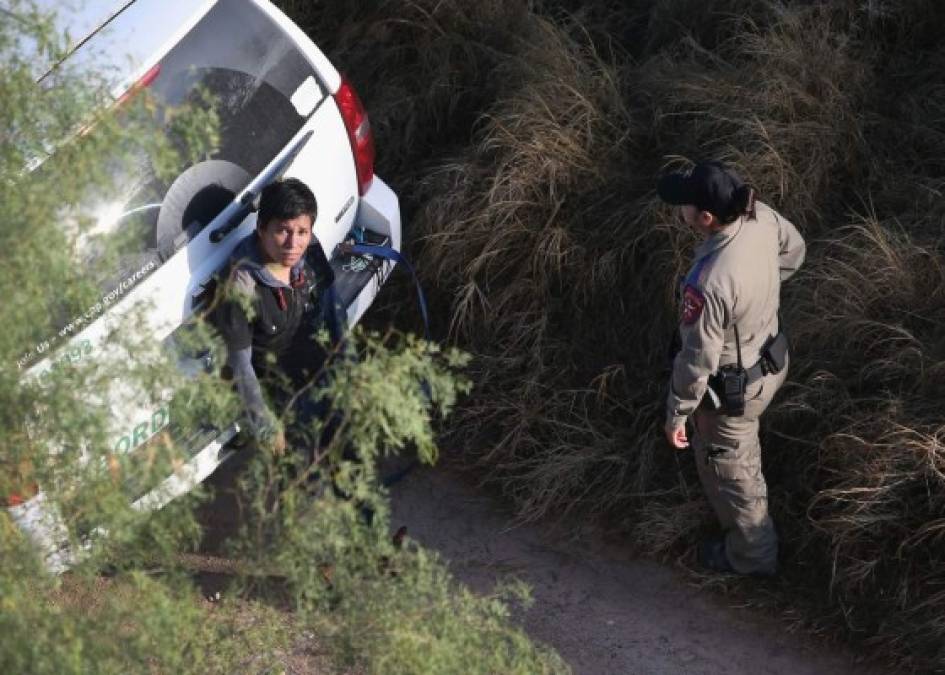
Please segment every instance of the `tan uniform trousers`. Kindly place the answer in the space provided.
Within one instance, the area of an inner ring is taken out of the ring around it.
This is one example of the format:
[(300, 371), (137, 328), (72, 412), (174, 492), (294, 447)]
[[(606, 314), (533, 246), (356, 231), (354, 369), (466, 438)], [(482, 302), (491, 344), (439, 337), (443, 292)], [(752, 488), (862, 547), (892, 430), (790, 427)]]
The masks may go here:
[(759, 419), (785, 380), (788, 369), (786, 365), (779, 373), (766, 376), (748, 386), (744, 416), (731, 417), (721, 413), (700, 408), (693, 416), (695, 431), (692, 442), (701, 483), (725, 533), (726, 552), (733, 569), (742, 574), (771, 574), (777, 570), (778, 538), (768, 511), (767, 488), (762, 469), (759, 435)]

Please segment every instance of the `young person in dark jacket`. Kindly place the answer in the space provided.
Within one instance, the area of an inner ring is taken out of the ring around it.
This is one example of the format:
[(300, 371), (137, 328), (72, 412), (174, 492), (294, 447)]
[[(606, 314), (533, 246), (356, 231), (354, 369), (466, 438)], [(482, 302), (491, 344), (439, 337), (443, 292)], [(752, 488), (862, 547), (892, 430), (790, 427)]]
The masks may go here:
[[(340, 346), (345, 326), (345, 311), (338, 305), (332, 288), (333, 274), (324, 251), (312, 232), (318, 209), (311, 189), (298, 179), (289, 178), (269, 184), (262, 192), (256, 230), (238, 244), (222, 277), (221, 294), (212, 317), (227, 346), (227, 363), (243, 403), (250, 432), (256, 440), (276, 453), (284, 452), (286, 441), (280, 418), (295, 393), (322, 375), (329, 353), (315, 335), (327, 328), (332, 348)], [(300, 423), (321, 412), (306, 393), (296, 398), (293, 411)]]

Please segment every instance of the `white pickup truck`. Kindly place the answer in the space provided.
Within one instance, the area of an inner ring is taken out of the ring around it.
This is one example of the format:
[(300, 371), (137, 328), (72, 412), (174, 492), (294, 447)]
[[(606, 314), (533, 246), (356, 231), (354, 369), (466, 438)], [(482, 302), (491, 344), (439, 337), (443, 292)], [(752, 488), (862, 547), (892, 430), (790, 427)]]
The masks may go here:
[[(163, 106), (201, 105), (209, 91), (221, 121), (219, 150), (209, 159), (186, 168), (172, 181), (159, 180), (147, 161), (137, 162), (135, 174), (116, 176), (117, 196), (91, 196), (85, 212), (94, 215), (96, 235), (136, 233), (137, 250), (121, 258), (120, 269), (102, 270), (101, 301), (84, 314), (66, 320), (49, 339), (26, 350), (20, 363), (25, 377), (41, 377), (65, 354), (109, 359), (111, 347), (106, 337), (136, 305), (147, 304), (146, 329), (156, 340), (168, 344), (203, 301), (206, 283), (224, 265), (237, 243), (255, 228), (255, 214), (248, 208), (260, 189), (278, 176), (298, 177), (314, 191), (318, 206), (315, 234), (328, 256), (354, 227), (363, 228), (398, 251), (402, 241), (397, 195), (373, 173), (374, 145), (368, 118), (354, 90), (300, 28), (266, 0), (93, 0), (71, 4), (42, 0), (36, 4), (57, 13), (56, 25), (67, 30), (74, 48), (62, 64), (37, 63), (36, 78), (40, 83), (57, 68), (88, 69), (111, 79), (115, 99), (144, 88)], [(172, 431), (187, 452), (186, 462), (155, 489), (133, 496), (136, 509), (157, 509), (206, 478), (227, 456), (226, 444), (238, 430), (238, 420), (225, 428), (175, 429), (165, 403), (136, 401), (114, 406), (112, 451), (132, 454), (161, 432)], [(54, 553), (59, 527), (41, 488), (36, 495), (2, 495), (10, 515), (40, 548), (50, 551), (46, 561), (53, 570), (65, 566), (65, 558)], [(350, 325), (356, 323), (373, 300), (391, 265), (376, 259), (369, 265), (352, 265), (333, 258), (338, 295), (346, 305)], [(184, 370), (196, 365), (182, 362)]]

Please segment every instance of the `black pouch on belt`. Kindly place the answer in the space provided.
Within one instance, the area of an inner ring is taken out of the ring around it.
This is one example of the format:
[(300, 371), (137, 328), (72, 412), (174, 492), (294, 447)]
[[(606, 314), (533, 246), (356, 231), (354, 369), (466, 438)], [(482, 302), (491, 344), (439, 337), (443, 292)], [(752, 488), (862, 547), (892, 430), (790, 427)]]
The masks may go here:
[(721, 404), (720, 408), (723, 413), (734, 418), (744, 414), (748, 376), (747, 371), (743, 368), (734, 364), (730, 364), (721, 367), (718, 372), (711, 376), (708, 384), (717, 394)]
[(786, 334), (780, 330), (776, 335), (769, 338), (762, 346), (760, 350), (760, 362), (762, 367), (762, 371), (765, 375), (778, 373), (785, 367), (788, 353), (788, 342)]
[(717, 394), (721, 404), (721, 409), (727, 416), (736, 417), (744, 415), (746, 399), (746, 394), (749, 378), (749, 373), (743, 366), (738, 327), (736, 322), (733, 326), (737, 358), (736, 364), (727, 364), (720, 367), (718, 371), (709, 377), (708, 384)]

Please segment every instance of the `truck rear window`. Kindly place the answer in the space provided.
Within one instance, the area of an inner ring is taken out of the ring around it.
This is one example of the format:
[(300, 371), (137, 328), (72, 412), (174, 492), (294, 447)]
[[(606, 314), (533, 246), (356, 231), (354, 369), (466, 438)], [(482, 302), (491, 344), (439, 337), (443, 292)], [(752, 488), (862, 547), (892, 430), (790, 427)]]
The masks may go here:
[[(79, 253), (104, 295), (120, 288), (122, 293), (151, 273), (210, 222), (285, 146), (304, 124), (324, 94), (307, 59), (301, 54), (290, 37), (251, 2), (220, 2), (160, 60), (148, 90), (158, 105), (154, 132), (170, 136), (173, 143), (183, 145), (183, 138), (174, 138), (168, 110), (185, 104), (191, 108), (214, 107), (220, 119), (220, 147), (209, 160), (184, 169), (174, 180), (160, 180), (146, 156), (134, 163), (122, 162), (122, 173), (115, 176), (115, 189), (110, 195), (93, 195), (82, 211), (93, 215), (94, 225), (79, 241)], [(120, 255), (102, 259), (100, 251), (118, 244)]]

